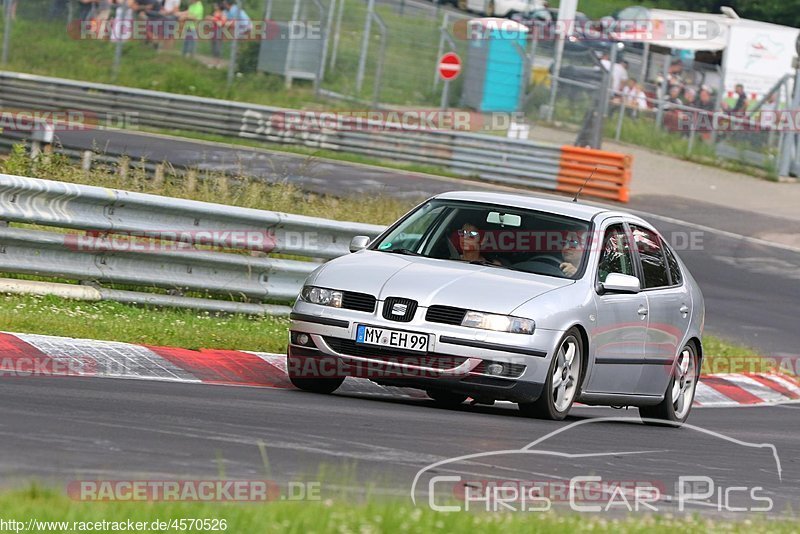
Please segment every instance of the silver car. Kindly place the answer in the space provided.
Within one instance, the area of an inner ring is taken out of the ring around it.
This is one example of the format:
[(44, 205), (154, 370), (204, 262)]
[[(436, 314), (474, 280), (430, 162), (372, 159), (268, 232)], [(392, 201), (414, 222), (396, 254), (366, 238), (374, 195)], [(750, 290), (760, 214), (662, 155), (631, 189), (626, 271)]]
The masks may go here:
[(589, 405), (636, 406), (645, 422), (680, 424), (689, 416), (702, 359), (703, 297), (695, 281), (668, 243), (644, 219), (625, 213), (576, 203), (510, 194), (478, 192), (452, 192), (435, 196), (409, 212), (377, 238), (354, 237), (350, 254), (322, 265), (308, 277), (292, 311), (287, 365), (291, 381), (300, 389), (322, 393), (334, 392), (347, 376), (362, 376), (380, 384), (423, 389), (438, 404), (455, 407), (471, 397), (473, 403), (515, 402), (524, 414), (558, 420), (565, 418), (575, 401)]

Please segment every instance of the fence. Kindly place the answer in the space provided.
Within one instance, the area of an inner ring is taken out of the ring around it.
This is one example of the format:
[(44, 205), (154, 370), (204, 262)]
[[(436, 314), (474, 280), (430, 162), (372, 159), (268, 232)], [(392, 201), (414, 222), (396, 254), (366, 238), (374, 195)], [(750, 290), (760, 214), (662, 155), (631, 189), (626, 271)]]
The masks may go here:
[[(324, 260), (346, 254), (353, 235), (377, 236), (384, 228), (373, 225), (337, 221), (59, 182), (0, 174), (0, 221), (56, 227), (58, 231), (0, 226), (0, 271), (97, 283), (120, 284), (137, 288), (158, 288), (179, 294), (170, 294), (102, 288), (95, 289), (99, 298), (223, 311), (241, 311), (249, 313), (289, 313), (286, 306), (262, 305), (261, 302), (286, 302), (296, 297), (305, 278)], [(307, 257), (310, 261), (270, 258), (264, 252)], [(183, 296), (184, 291), (210, 294), (213, 298)]]
[[(439, 166), (457, 174), (501, 183), (557, 190), (565, 151), (572, 148), (503, 137), (450, 130), (418, 130), (412, 126), (356, 118), (349, 116), (333, 116), (331, 121), (313, 113), (227, 101), (29, 75), (0, 72), (0, 103), (5, 107), (33, 110), (84, 110), (98, 119), (134, 116), (139, 126), (163, 129), (202, 132), (262, 141), (346, 152), (397, 161)], [(620, 179), (615, 200), (626, 201), (631, 159), (616, 158), (623, 162), (616, 172)], [(582, 153), (584, 163), (591, 164), (592, 157), (599, 164), (610, 157), (605, 151), (587, 151)], [(593, 188), (587, 188), (586, 193), (591, 195)]]
[[(532, 120), (543, 119), (574, 126), (584, 133), (589, 115), (595, 113), (604, 120), (594, 125), (603, 136), (646, 146), (681, 156), (696, 156), (710, 160), (718, 158), (761, 168), (771, 174), (777, 173), (781, 150), (786, 138), (774, 125), (760, 124), (758, 111), (790, 109), (790, 77), (781, 79), (767, 96), (756, 103), (750, 96), (747, 117), (724, 111), (732, 102), (731, 96), (724, 93), (721, 70), (718, 65), (694, 61), (691, 68), (673, 64), (674, 58), (668, 54), (651, 51), (648, 46), (633, 44), (612, 52), (612, 56), (618, 52), (618, 59), (627, 63), (626, 76), (637, 83), (637, 96), (625, 102), (612, 88), (612, 76), (600, 67), (600, 52), (609, 50), (603, 43), (572, 43), (564, 55), (558, 77), (553, 74), (554, 50), (553, 41), (531, 42), (529, 51), (534, 68), (533, 83), (527, 95), (525, 113)], [(792, 162), (790, 170), (788, 160), (782, 173), (796, 172), (800, 160)], [(670, 94), (671, 82), (682, 88), (680, 93)], [(593, 146), (599, 146), (601, 135), (588, 138)], [(583, 146), (588, 139), (579, 137), (575, 144)], [(558, 85), (554, 96), (551, 92), (553, 79)], [(775, 99), (767, 105), (768, 97), (773, 95)], [(707, 90), (707, 95), (700, 95), (703, 88)], [(683, 69), (675, 74), (673, 68)], [(601, 99), (604, 87), (606, 95)]]

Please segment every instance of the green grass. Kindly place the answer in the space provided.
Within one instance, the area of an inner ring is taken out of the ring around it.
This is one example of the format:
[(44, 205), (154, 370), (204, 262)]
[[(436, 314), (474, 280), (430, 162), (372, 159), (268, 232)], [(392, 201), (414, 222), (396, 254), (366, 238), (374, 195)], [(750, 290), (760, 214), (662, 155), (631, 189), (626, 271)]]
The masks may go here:
[[(181, 57), (181, 42), (174, 43), (171, 48), (158, 51), (141, 42), (129, 42), (124, 45), (120, 71), (116, 79), (111, 75), (115, 46), (112, 42), (74, 38), (69, 35), (64, 23), (37, 19), (42, 13), (22, 12), (13, 23), (8, 70), (105, 83), (112, 83), (141, 88), (296, 108), (303, 107), (316, 99), (311, 83), (299, 81), (290, 89), (286, 88), (282, 77), (250, 72), (243, 62), (239, 62), (235, 82), (229, 91), (227, 84), (227, 66), (212, 68), (203, 61)], [(425, 104), (435, 106), (438, 102), (438, 93), (433, 89), (441, 20), (397, 15), (391, 7), (379, 6), (377, 11), (390, 29), (380, 98), (382, 102), (398, 104)], [(366, 12), (366, 4), (358, 0), (346, 0), (346, 9), (341, 30), (336, 69), (327, 69), (325, 89), (371, 101), (380, 42), (374, 25), (363, 86), (360, 93), (356, 91), (355, 79)], [(289, 20), (293, 3), (281, 0), (274, 2), (273, 19)], [(257, 43), (242, 42), (239, 55), (257, 56)], [(251, 17), (260, 18), (263, 8), (263, 2), (246, 2)], [(200, 41), (198, 54), (208, 54), (210, 45)], [(50, 3), (38, 1), (37, 5), (46, 13)], [(226, 44), (224, 59), (229, 58)]]
[[(283, 352), (286, 348), (289, 320), (280, 318), (225, 314), (136, 306), (111, 302), (85, 302), (53, 297), (0, 294), (0, 323), (5, 331), (171, 346), (196, 349), (201, 348), (252, 350), (271, 352)], [(771, 360), (763, 358), (753, 349), (729, 342), (707, 334), (703, 339), (705, 360), (702, 372), (709, 373), (776, 370), (770, 364)]]
[[(141, 171), (132, 168), (125, 178), (120, 178), (118, 165), (95, 164), (90, 173), (86, 173), (63, 156), (53, 156), (49, 163), (35, 163), (26, 155), (23, 146), (17, 145), (9, 156), (0, 162), (0, 172), (17, 175), (112, 188), (187, 199), (333, 219), (378, 224), (390, 224), (416, 204), (418, 199), (400, 200), (384, 195), (372, 195), (368, 203), (358, 196), (335, 196), (315, 194), (304, 191), (288, 182), (289, 170), (276, 167), (278, 183), (266, 183), (243, 175), (229, 176), (211, 172), (201, 172), (193, 184), (185, 175), (167, 172), (163, 183), (156, 182)], [(302, 171), (313, 175), (317, 162), (310, 156), (303, 161)]]
[(27, 489), (0, 493), (0, 507), (3, 519), (50, 521), (68, 521), (69, 529), (56, 529), (51, 532), (72, 532), (72, 521), (131, 521), (151, 523), (155, 520), (168, 521), (174, 519), (213, 519), (225, 521), (228, 533), (274, 532), (278, 533), (335, 532), (388, 533), (479, 532), (483, 533), (532, 532), (545, 534), (569, 532), (667, 534), (678, 531), (689, 534), (705, 532), (745, 533), (772, 532), (777, 534), (796, 532), (798, 522), (785, 519), (768, 520), (758, 517), (740, 521), (704, 519), (696, 516), (682, 517), (647, 515), (614, 519), (599, 515), (560, 513), (443, 513), (434, 511), (423, 505), (415, 507), (408, 501), (373, 500), (356, 504), (328, 498), (316, 501), (279, 501), (260, 504), (173, 503), (157, 502), (111, 502), (97, 503), (73, 501), (56, 490), (32, 486)]
[(198, 311), (163, 308), (142, 307), (112, 302), (86, 302), (46, 296), (0, 294), (0, 323), (4, 331), (93, 339), (141, 344), (172, 346), (192, 349), (207, 348), (249, 350), (281, 353), (285, 351), (289, 320), (285, 318), (219, 314)]

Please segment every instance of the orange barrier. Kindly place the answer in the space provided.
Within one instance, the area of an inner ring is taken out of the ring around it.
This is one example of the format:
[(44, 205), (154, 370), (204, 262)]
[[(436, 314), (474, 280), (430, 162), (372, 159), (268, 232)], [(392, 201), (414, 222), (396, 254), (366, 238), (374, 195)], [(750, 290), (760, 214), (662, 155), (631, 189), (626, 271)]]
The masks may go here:
[[(575, 193), (585, 184), (581, 193), (583, 195), (623, 202), (629, 202), (629, 186), (631, 177), (632, 159), (631, 155), (566, 145), (561, 147), (561, 155), (556, 190), (568, 193)], [(591, 180), (586, 181), (591, 174)]]

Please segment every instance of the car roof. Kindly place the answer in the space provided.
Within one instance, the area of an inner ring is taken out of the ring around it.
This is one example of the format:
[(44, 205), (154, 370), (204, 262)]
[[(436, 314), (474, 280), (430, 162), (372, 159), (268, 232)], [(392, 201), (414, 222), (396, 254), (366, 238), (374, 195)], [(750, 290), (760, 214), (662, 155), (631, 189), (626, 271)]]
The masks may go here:
[[(437, 195), (433, 198), (448, 200), (457, 200), (495, 204), (524, 209), (528, 209), (552, 213), (590, 222), (597, 214), (607, 212), (611, 215), (612, 211), (605, 208), (581, 203), (540, 197), (533, 194), (526, 195), (506, 193), (471, 191), (454, 191)], [(630, 217), (630, 214), (619, 213), (619, 215)]]

